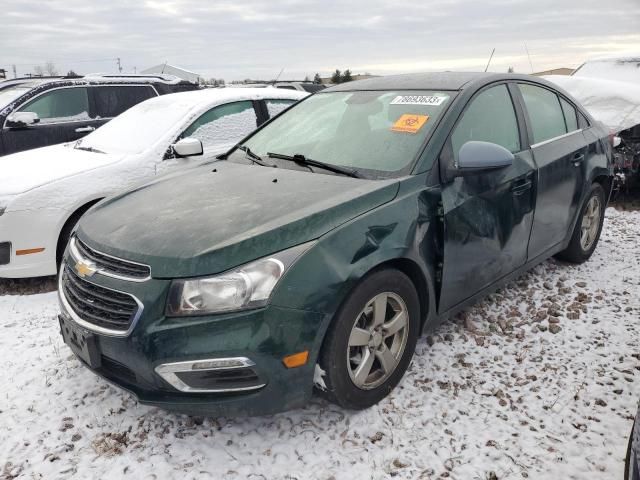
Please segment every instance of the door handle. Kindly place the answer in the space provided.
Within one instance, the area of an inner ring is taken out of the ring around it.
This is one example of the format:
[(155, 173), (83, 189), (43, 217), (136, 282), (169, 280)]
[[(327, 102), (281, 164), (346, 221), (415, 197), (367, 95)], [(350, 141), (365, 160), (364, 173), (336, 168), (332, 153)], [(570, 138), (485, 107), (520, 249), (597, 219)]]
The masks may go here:
[(574, 166), (577, 166), (585, 160), (585, 155), (582, 153), (577, 153), (573, 156), (573, 160)]
[(87, 126), (83, 127), (79, 127), (75, 129), (75, 132), (78, 133), (84, 133), (91, 132), (95, 130), (95, 127), (91, 126)]
[(512, 193), (517, 196), (522, 194), (526, 191), (532, 188), (532, 181), (528, 178), (524, 179), (516, 182), (511, 188)]

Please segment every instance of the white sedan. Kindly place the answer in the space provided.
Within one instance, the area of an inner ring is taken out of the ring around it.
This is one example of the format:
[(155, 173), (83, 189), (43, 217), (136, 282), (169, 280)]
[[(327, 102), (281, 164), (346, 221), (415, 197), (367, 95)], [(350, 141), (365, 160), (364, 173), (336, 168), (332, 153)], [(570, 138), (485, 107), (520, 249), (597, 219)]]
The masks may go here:
[(35, 149), (0, 158), (0, 278), (18, 278), (54, 275), (70, 233), (81, 216), (98, 201), (117, 192), (178, 169), (197, 165), (224, 152), (269, 118), (307, 95), (300, 92), (271, 88), (255, 89), (211, 89), (167, 95), (151, 99), (135, 106), (89, 135), (76, 142)]

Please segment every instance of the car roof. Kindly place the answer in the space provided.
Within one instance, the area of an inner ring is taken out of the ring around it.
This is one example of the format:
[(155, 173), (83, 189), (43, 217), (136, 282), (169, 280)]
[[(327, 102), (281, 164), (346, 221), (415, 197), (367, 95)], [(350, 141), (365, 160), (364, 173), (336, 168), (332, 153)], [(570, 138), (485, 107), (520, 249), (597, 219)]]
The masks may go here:
[(539, 77), (517, 74), (505, 74), (485, 72), (430, 72), (428, 73), (415, 73), (377, 77), (340, 84), (323, 90), (323, 92), (364, 90), (442, 90), (457, 91), (472, 87), (478, 88), (485, 84), (503, 80), (524, 80), (537, 82), (549, 86), (553, 86)]
[(298, 91), (273, 88), (268, 86), (267, 88), (213, 88), (168, 94), (152, 98), (142, 103), (149, 105), (155, 104), (160, 105), (178, 102), (185, 108), (200, 109), (207, 109), (216, 105), (236, 101), (268, 99), (282, 99), (299, 100), (307, 96), (309, 93)]

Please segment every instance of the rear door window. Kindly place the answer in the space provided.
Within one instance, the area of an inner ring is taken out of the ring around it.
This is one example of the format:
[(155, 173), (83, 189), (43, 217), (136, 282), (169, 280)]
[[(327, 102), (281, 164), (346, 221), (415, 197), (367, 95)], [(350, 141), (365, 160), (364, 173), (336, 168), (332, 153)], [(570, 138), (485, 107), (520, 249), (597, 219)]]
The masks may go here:
[(133, 106), (143, 101), (156, 96), (154, 89), (150, 86), (144, 85), (138, 86), (100, 86), (92, 87), (95, 109), (95, 116), (102, 118), (112, 118), (122, 113)]
[(454, 156), (457, 164), (458, 153), (463, 144), (469, 141), (478, 141), (489, 142), (500, 145), (514, 153), (521, 150), (517, 119), (512, 100), (506, 85), (499, 85), (483, 91), (471, 100), (454, 130), (451, 137)]
[(27, 103), (20, 107), (18, 111), (25, 112), (32, 112), (37, 114), (40, 120), (40, 124), (82, 121), (89, 119), (89, 104), (87, 87), (71, 87), (69, 88), (61, 88), (49, 91), (38, 96)]
[(528, 84), (519, 84), (518, 86), (523, 96), (533, 134), (533, 143), (535, 144), (549, 140), (567, 133), (564, 116), (558, 96), (550, 90), (540, 87)]
[(563, 111), (568, 132), (572, 132), (579, 129), (578, 124), (575, 108), (568, 102), (562, 98), (560, 98), (561, 107)]
[(270, 118), (276, 116), (287, 108), (292, 104), (295, 103), (295, 100), (283, 99), (266, 99), (265, 102), (267, 107), (268, 113)]
[(218, 106), (208, 111), (202, 115), (184, 131), (182, 138), (191, 137), (201, 140), (205, 148), (223, 146), (234, 144), (257, 128), (257, 116), (251, 101), (241, 101)]

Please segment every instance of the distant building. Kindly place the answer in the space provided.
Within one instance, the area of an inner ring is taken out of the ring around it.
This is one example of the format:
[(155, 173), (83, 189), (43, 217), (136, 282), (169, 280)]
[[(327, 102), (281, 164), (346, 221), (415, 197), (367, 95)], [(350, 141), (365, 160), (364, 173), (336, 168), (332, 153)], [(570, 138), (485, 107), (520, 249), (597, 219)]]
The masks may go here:
[(142, 74), (165, 74), (172, 75), (187, 81), (195, 83), (199, 83), (201, 76), (198, 74), (179, 67), (177, 67), (166, 63), (164, 64), (157, 65), (147, 69), (140, 72)]
[[(354, 81), (358, 80), (362, 80), (370, 78), (378, 77), (378, 75), (364, 74), (352, 74), (352, 80)], [(332, 76), (328, 76), (330, 77), (321, 77), (321, 83), (326, 85), (331, 84), (332, 84)]]
[(574, 69), (565, 67), (562, 67), (554, 69), (533, 73), (532, 75), (536, 76), (553, 75), (563, 75), (567, 76), (572, 74), (574, 71)]
[(0, 79), (4, 79), (8, 78), (6, 77), (6, 73), (7, 73), (5, 69), (0, 69)]

